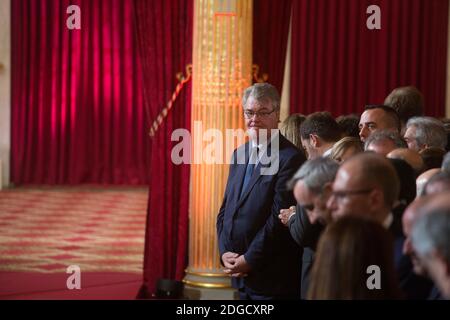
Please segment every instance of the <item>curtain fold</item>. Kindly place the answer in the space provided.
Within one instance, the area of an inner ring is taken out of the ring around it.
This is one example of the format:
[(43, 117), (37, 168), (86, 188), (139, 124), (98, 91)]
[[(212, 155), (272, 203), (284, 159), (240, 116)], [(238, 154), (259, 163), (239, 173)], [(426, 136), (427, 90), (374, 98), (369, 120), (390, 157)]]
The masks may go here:
[[(184, 87), (171, 110), (151, 140), (150, 185), (146, 231), (144, 265), (144, 283), (138, 297), (145, 298), (155, 292), (156, 281), (161, 278), (182, 280), (187, 265), (188, 241), (189, 176), (190, 170), (189, 165), (174, 165), (171, 160), (171, 151), (176, 142), (171, 141), (171, 133), (178, 128), (190, 130), (191, 126), (191, 80)], [(185, 71), (186, 66), (192, 62), (193, 22), (193, 0), (157, 0), (153, 1), (135, 0), (135, 11), (136, 31), (143, 70), (143, 83), (147, 110), (152, 122), (170, 99), (177, 85), (176, 74)]]
[(269, 77), (267, 81), (276, 87), (281, 96), (286, 56), (287, 45), (291, 15), (292, 0), (272, 1), (274, 0), (255, 0), (253, 8), (253, 63), (260, 67), (259, 77), (265, 72)]
[[(338, 0), (299, 0), (293, 2), (291, 91), (291, 112), (300, 112), (306, 114), (321, 110), (330, 110), (335, 116), (356, 112), (361, 112), (365, 104), (383, 103), (385, 97), (395, 88), (400, 86), (413, 85), (423, 92), (425, 97), (425, 114), (433, 116), (445, 116), (445, 96), (447, 56), (448, 0)], [(369, 16), (366, 12), (369, 5), (378, 5), (381, 9), (382, 30), (369, 30), (366, 26), (366, 21)]]
[[(141, 69), (138, 63), (131, 0), (13, 0), (12, 5), (12, 145), (11, 168), (12, 182), (16, 184), (78, 184), (82, 183), (105, 184), (147, 184), (149, 180), (150, 145), (141, 84)], [(69, 30), (65, 24), (69, 15), (65, 12), (70, 5), (78, 5), (81, 10), (81, 30)]]

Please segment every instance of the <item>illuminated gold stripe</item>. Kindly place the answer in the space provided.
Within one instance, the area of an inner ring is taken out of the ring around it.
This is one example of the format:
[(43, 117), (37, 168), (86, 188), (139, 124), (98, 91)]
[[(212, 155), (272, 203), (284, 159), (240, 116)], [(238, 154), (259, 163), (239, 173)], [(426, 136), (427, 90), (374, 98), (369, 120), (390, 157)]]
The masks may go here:
[(200, 276), (207, 277), (227, 277), (227, 274), (223, 273), (212, 273), (194, 272), (190, 271), (187, 269), (186, 268), (185, 272), (190, 275)]
[(231, 286), (224, 284), (207, 283), (201, 282), (191, 281), (184, 279), (183, 278), (182, 282), (188, 285), (196, 287), (209, 288), (222, 289), (227, 288), (231, 288)]

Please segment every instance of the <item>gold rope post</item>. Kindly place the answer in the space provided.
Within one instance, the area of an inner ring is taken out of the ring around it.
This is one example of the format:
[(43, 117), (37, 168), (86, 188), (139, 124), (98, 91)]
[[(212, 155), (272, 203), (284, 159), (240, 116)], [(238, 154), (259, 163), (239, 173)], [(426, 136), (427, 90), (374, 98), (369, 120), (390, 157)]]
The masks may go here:
[(171, 97), (171, 98), (167, 104), (160, 112), (152, 124), (149, 133), (150, 137), (154, 137), (156, 132), (159, 128), (162, 123), (167, 116), (169, 112), (172, 108), (181, 91), (186, 83), (190, 81), (192, 73), (192, 64), (186, 65), (186, 77), (181, 72), (177, 73), (176, 77), (179, 82), (176, 87), (176, 88)]

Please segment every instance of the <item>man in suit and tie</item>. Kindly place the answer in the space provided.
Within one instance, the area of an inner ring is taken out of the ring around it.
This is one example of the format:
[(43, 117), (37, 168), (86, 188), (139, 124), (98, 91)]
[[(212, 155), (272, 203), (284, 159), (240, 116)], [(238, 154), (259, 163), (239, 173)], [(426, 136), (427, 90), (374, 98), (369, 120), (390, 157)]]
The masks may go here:
[[(232, 284), (239, 292), (241, 299), (295, 299), (299, 297), (301, 264), (301, 250), (292, 239), (288, 231), (278, 219), (278, 214), (282, 208), (288, 208), (296, 203), (292, 193), (287, 188), (287, 183), (305, 160), (301, 152), (277, 131), (280, 111), (280, 97), (276, 89), (269, 83), (254, 85), (246, 89), (242, 100), (244, 116), (250, 141), (236, 149), (233, 155), (223, 202), (217, 218), (217, 229), (220, 257), (226, 272), (232, 276)], [(267, 159), (271, 161), (267, 168)]]

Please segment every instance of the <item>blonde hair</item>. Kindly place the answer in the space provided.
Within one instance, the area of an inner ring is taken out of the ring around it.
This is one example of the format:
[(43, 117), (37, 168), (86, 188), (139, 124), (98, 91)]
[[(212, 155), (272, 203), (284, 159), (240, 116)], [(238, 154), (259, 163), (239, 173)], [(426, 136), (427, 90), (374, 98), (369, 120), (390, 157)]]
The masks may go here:
[(291, 142), (298, 148), (302, 151), (303, 149), (300, 136), (300, 127), (303, 122), (306, 118), (304, 115), (297, 113), (291, 115), (283, 121), (281, 128), (281, 133)]
[(339, 159), (343, 156), (348, 149), (353, 148), (354, 148), (357, 153), (365, 151), (363, 149), (363, 148), (362, 144), (359, 138), (347, 136), (343, 138), (334, 144), (333, 149), (332, 147), (331, 157), (333, 160), (340, 161)]

